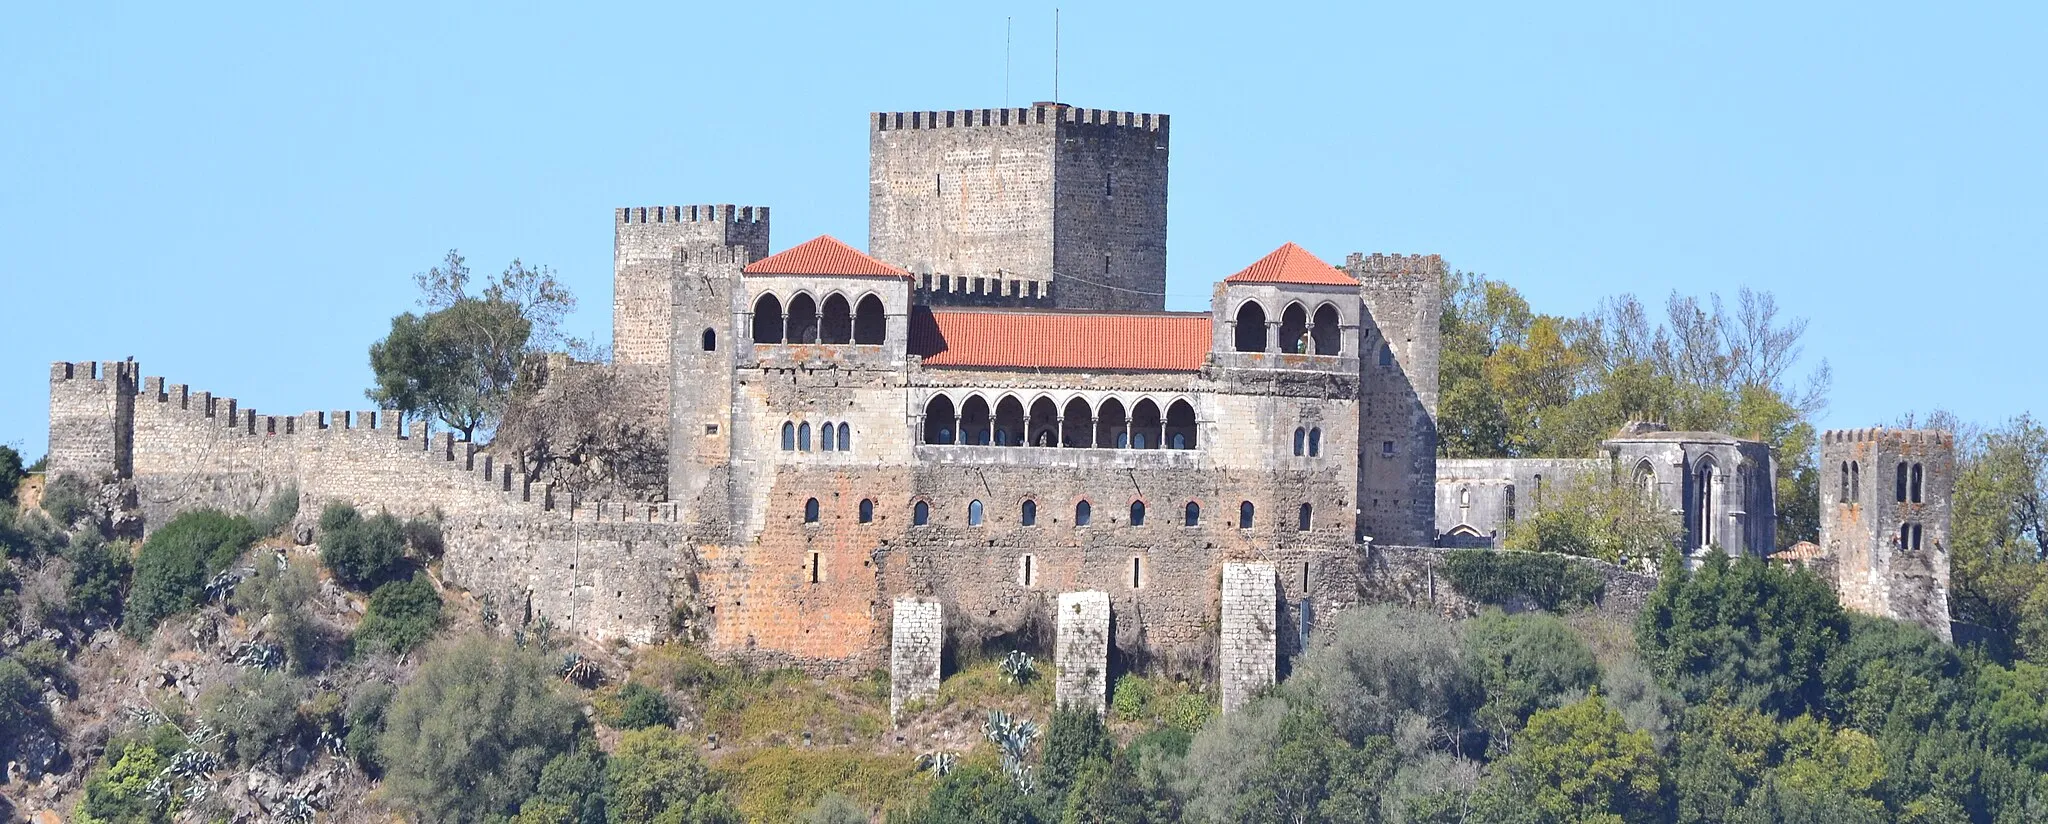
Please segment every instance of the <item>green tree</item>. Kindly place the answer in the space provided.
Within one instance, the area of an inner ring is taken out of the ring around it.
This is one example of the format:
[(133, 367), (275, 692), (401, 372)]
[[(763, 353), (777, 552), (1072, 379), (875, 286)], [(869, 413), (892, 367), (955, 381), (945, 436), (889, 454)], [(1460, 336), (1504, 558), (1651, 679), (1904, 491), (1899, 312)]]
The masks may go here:
[(513, 821), (534, 824), (606, 824), (605, 794), (607, 785), (605, 754), (594, 746), (594, 742), (586, 742), (573, 752), (556, 756), (543, 769), (535, 791), (521, 806), (521, 813)]
[(730, 807), (690, 742), (674, 731), (664, 727), (651, 727), (626, 733), (607, 765), (606, 810), (611, 824), (669, 824), (715, 824), (740, 821), (738, 814)]
[(470, 273), (459, 253), (451, 249), (442, 265), (415, 276), (425, 314), (406, 313), (393, 318), (390, 334), (370, 347), (370, 359), (376, 382), (366, 395), (388, 408), (438, 419), (471, 440), (501, 417), (521, 360), (531, 348), (560, 345), (559, 321), (576, 304), (572, 295), (547, 267), (530, 268), (516, 260), (475, 294), (470, 293)]
[(317, 571), (311, 561), (303, 558), (287, 559), (281, 555), (265, 552), (259, 553), (254, 565), (255, 572), (237, 586), (233, 597), (237, 608), (268, 627), (267, 632), (284, 650), (293, 669), (298, 672), (308, 672), (318, 660), (322, 638), (319, 626), (312, 618), (305, 606), (319, 590)]
[(1656, 558), (1677, 545), (1685, 530), (1676, 516), (1644, 497), (1642, 491), (1606, 478), (1585, 478), (1567, 485), (1559, 502), (1510, 523), (1502, 545), (1507, 549), (1588, 557), (1612, 563), (1627, 564)]
[(1599, 669), (1591, 649), (1557, 617), (1536, 613), (1509, 616), (1496, 609), (1481, 614), (1465, 626), (1466, 657), (1482, 685), (1487, 700), (1475, 715), (1480, 724), (1502, 748), (1538, 709), (1557, 706), (1566, 695), (1593, 687), (1599, 681)]
[(353, 506), (338, 501), (329, 503), (323, 510), (319, 521), (320, 559), (340, 582), (360, 591), (369, 591), (388, 581), (395, 580), (404, 569), (406, 543), (404, 526), (397, 518), (385, 512), (365, 519)]
[(616, 729), (632, 730), (650, 727), (671, 727), (674, 722), (674, 713), (666, 697), (658, 690), (638, 681), (632, 681), (622, 688), (617, 698), (619, 706)]
[(357, 628), (355, 638), (359, 650), (372, 652), (381, 651), (406, 652), (429, 640), (442, 623), (443, 601), (423, 573), (417, 573), (411, 579), (383, 584), (372, 593), (364, 618)]
[(2021, 660), (2009, 668), (1993, 664), (1985, 667), (1979, 676), (1977, 686), (1979, 696), (1975, 706), (1976, 722), (1993, 747), (2028, 769), (2048, 775), (2048, 667)]
[(1034, 799), (1021, 793), (1013, 782), (991, 765), (972, 764), (955, 769), (942, 778), (921, 806), (913, 811), (891, 819), (909, 824), (1039, 824), (1045, 819)]
[(1039, 774), (1039, 786), (1051, 799), (1062, 799), (1084, 771), (1097, 766), (1106, 766), (1115, 753), (1115, 747), (1101, 718), (1094, 711), (1079, 709), (1065, 709), (1055, 713), (1049, 722), (1043, 747), (1042, 765)]
[[(1979, 627), (1989, 652), (2001, 661), (2024, 655), (2039, 663), (2048, 658), (2048, 479), (2048, 428), (2023, 415), (1981, 435), (1959, 431), (1956, 444), (1958, 464), (1953, 500), (1951, 609), (1956, 620)], [(1954, 427), (1952, 418), (1937, 414), (1936, 423)]]
[(119, 620), (132, 566), (129, 555), (129, 545), (125, 542), (113, 543), (97, 540), (77, 540), (67, 549), (66, 556), (73, 563), (66, 597), (71, 614), (89, 627), (111, 625)]
[(1688, 574), (1672, 552), (1661, 581), (1638, 617), (1636, 638), (1644, 660), (1660, 678), (1694, 704), (1727, 695), (1745, 705), (1790, 718), (1822, 707), (1826, 690), (1825, 668), (1828, 656), (1847, 642), (1848, 622), (1831, 589), (1808, 572), (1777, 567), (1751, 556), (1733, 562), (1720, 553), (1709, 554), (1697, 570)]
[(543, 767), (556, 756), (572, 749), (581, 717), (574, 704), (557, 693), (551, 670), (539, 653), (482, 636), (465, 636), (428, 656), (418, 674), (398, 691), (387, 710), (377, 750), (385, 766), (385, 786), (393, 799), (428, 821), (471, 822), (511, 813), (534, 789)]
[(198, 510), (179, 515), (147, 538), (134, 564), (134, 577), (123, 628), (133, 638), (145, 638), (163, 619), (190, 610), (204, 601), (206, 583), (249, 547), (258, 536), (248, 519), (211, 510)]
[(16, 449), (8, 445), (0, 444), (0, 503), (12, 503), (17, 486), (26, 476), (21, 456)]
[(1649, 733), (1629, 731), (1619, 714), (1595, 694), (1575, 703), (1535, 714), (1517, 739), (1516, 748), (1497, 764), (1495, 798), (1539, 822), (1626, 822), (1658, 820), (1661, 812), (1661, 764)]

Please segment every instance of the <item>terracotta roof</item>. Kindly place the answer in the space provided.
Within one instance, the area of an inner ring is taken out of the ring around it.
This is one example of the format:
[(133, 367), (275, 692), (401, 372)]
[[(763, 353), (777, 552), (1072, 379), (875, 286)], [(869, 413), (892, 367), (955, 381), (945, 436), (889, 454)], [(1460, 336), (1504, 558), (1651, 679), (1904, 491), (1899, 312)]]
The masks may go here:
[(1202, 367), (1212, 346), (1211, 318), (1205, 313), (1092, 313), (914, 308), (911, 320), (910, 353), (922, 356), (925, 366), (1162, 371), (1196, 371)]
[(1322, 285), (1356, 286), (1357, 281), (1294, 243), (1288, 242), (1242, 271), (1225, 279), (1226, 283), (1278, 283)]
[(1786, 549), (1771, 554), (1769, 558), (1776, 560), (1810, 560), (1822, 557), (1823, 551), (1816, 543), (1801, 541)]
[(911, 278), (907, 271), (880, 261), (828, 235), (821, 236), (749, 264), (743, 269), (746, 275), (792, 275), (851, 276)]

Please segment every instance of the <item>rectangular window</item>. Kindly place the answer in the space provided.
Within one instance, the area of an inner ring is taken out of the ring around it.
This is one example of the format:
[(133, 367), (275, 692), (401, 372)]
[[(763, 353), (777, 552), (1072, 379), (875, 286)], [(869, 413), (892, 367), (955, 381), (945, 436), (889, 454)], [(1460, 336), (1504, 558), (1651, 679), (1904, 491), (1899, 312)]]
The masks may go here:
[(1131, 563), (1130, 584), (1132, 589), (1137, 589), (1142, 588), (1144, 583), (1143, 574), (1143, 559), (1138, 557), (1134, 557)]
[(719, 424), (707, 424), (704, 428), (704, 434), (714, 436), (719, 434)]
[(1383, 457), (1392, 457), (1395, 453), (1395, 445), (1393, 441), (1383, 441), (1381, 453)]
[(1034, 585), (1035, 577), (1035, 561), (1034, 556), (1027, 554), (1020, 557), (1019, 564), (1019, 584), (1028, 588)]
[(813, 584), (820, 583), (822, 578), (821, 571), (821, 554), (816, 551), (808, 552), (807, 571), (808, 581)]

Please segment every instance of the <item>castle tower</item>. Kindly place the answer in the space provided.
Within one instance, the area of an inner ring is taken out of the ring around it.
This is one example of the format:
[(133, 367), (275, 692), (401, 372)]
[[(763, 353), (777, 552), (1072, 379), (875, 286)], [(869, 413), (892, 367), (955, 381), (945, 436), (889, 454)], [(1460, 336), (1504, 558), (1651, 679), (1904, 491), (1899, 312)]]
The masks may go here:
[(1360, 395), (1358, 497), (1361, 533), (1382, 544), (1425, 546), (1433, 542), (1440, 345), (1440, 322), (1444, 265), (1437, 255), (1364, 255), (1355, 253), (1346, 258), (1345, 271), (1358, 282), (1366, 314), (1359, 333)]
[(1058, 103), (1038, 103), (1028, 108), (876, 113), (870, 118), (871, 158), (870, 253), (914, 273), (926, 303), (1156, 311), (1164, 308), (1168, 130), (1168, 116), (1074, 108)]
[(1822, 496), (1820, 544), (1843, 606), (1863, 612), (1920, 624), (1945, 640), (1951, 637), (1948, 599), (1950, 506), (1955, 470), (1953, 435), (1943, 430), (1831, 430), (1822, 435)]
[(729, 205), (620, 208), (615, 213), (615, 274), (613, 354), (616, 364), (657, 366), (666, 373), (670, 355), (671, 312), (679, 297), (672, 291), (681, 276), (679, 252), (686, 247), (744, 247), (749, 261), (767, 257), (769, 246), (769, 211), (767, 207), (737, 207)]

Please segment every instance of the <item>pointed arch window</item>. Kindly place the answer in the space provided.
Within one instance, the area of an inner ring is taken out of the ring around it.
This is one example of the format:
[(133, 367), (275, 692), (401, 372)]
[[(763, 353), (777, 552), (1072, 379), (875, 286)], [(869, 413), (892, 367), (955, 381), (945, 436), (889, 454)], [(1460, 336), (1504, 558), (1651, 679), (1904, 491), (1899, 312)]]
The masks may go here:
[(835, 430), (832, 422), (826, 422), (820, 428), (820, 445), (821, 451), (831, 452), (835, 450)]
[(1308, 441), (1308, 448), (1307, 452), (1310, 457), (1316, 457), (1320, 455), (1320, 451), (1321, 431), (1319, 427), (1314, 427), (1309, 430)]
[(795, 448), (795, 426), (793, 422), (786, 421), (782, 426), (781, 433), (781, 447), (783, 451), (793, 451)]
[(1020, 509), (1020, 524), (1025, 527), (1036, 526), (1037, 506), (1034, 500), (1027, 499), (1022, 502)]
[(1902, 503), (1908, 501), (1908, 464), (1900, 461), (1896, 466), (1895, 500)]
[(1299, 505), (1297, 531), (1302, 532), (1310, 531), (1312, 524), (1312, 505), (1305, 502)]
[(1915, 463), (1911, 468), (1909, 486), (1909, 495), (1911, 503), (1922, 503), (1923, 471), (1923, 464)]
[(797, 432), (797, 450), (801, 452), (811, 452), (812, 444), (811, 436), (812, 432), (811, 426), (807, 421), (799, 425)]
[(848, 423), (842, 422), (837, 425), (837, 431), (839, 447), (840, 451), (850, 451), (851, 447), (850, 428)]
[(1306, 448), (1307, 434), (1306, 429), (1298, 427), (1294, 432), (1293, 445), (1293, 456), (1303, 456), (1306, 452)]

